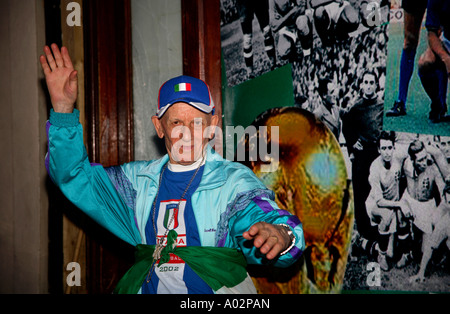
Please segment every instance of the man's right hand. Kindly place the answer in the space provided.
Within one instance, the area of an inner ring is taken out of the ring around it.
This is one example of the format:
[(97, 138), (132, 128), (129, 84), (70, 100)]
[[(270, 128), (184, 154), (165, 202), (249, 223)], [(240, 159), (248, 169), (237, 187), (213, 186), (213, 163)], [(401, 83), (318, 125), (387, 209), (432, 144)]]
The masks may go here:
[(45, 56), (41, 54), (40, 60), (45, 76), (47, 85), (50, 95), (53, 108), (55, 112), (66, 113), (72, 113), (77, 97), (77, 92), (78, 88), (77, 81), (77, 72), (74, 68), (67, 49), (68, 48), (62, 47), (61, 52), (56, 44), (52, 44), (51, 49), (47, 46), (44, 47)]

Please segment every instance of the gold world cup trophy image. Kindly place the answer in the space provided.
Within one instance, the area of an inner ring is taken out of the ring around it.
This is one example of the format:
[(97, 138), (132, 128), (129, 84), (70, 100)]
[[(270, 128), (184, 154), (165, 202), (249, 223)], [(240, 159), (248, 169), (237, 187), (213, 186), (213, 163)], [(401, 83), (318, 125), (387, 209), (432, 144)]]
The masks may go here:
[[(332, 132), (310, 112), (296, 107), (273, 108), (259, 115), (252, 124), (258, 131), (255, 136), (259, 137), (257, 141), (252, 141), (252, 135), (248, 135), (239, 142), (236, 151), (243, 149), (246, 154), (245, 161), (240, 161), (249, 167), (263, 182), (266, 186), (275, 192), (276, 201), (280, 207), (298, 216), (303, 224), (306, 248), (298, 262), (289, 268), (278, 268), (267, 266), (249, 266), (249, 272), (256, 286), (258, 293), (275, 294), (341, 293), (353, 228), (354, 216), (351, 187), (344, 158), (338, 142)], [(274, 160), (270, 161), (272, 169), (267, 171), (268, 161), (261, 158), (248, 158), (256, 147), (251, 143), (262, 143), (272, 148), (278, 145), (279, 163), (274, 167)], [(274, 126), (278, 127), (278, 136), (272, 136), (271, 132)], [(267, 130), (267, 134), (261, 134), (261, 130)]]

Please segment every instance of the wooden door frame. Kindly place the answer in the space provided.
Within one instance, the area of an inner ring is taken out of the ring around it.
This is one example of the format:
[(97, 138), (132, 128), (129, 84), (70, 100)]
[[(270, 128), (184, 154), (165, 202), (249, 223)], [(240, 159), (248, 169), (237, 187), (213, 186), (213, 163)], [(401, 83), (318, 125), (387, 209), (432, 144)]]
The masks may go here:
[[(85, 102), (87, 142), (87, 148), (89, 159), (92, 163), (100, 163), (105, 167), (119, 165), (134, 160), (133, 137), (132, 59), (131, 26), (131, 0), (96, 0), (94, 1), (83, 1), (85, 60)], [(87, 291), (91, 294), (107, 294), (111, 293), (120, 279), (133, 263), (134, 255), (133, 248), (90, 220), (86, 227), (87, 243)]]

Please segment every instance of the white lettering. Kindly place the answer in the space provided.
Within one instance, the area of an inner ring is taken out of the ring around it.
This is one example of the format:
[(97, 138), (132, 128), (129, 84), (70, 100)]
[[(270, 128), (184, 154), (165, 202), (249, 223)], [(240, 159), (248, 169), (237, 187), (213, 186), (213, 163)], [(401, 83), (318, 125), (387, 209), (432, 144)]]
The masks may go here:
[(380, 26), (381, 24), (381, 19), (380, 6), (378, 2), (369, 2), (366, 7), (366, 20), (368, 25), (372, 27), (373, 26)]
[[(226, 301), (223, 307), (224, 309), (227, 308), (231, 308), (235, 309), (237, 308), (241, 309), (258, 308), (270, 308), (270, 304), (269, 299), (246, 299), (240, 298), (242, 299), (226, 299)], [(217, 306), (221, 306), (221, 304), (217, 304)]]
[[(244, 129), (243, 126), (227, 126), (225, 135), (226, 137), (226, 159), (230, 160), (234, 160), (235, 143), (234, 140), (236, 134), (237, 141), (242, 143), (245, 139), (246, 134), (248, 137), (248, 141), (247, 145), (237, 145), (236, 157), (236, 161), (247, 161), (247, 156), (249, 161), (257, 161), (259, 157), (262, 162), (261, 169), (262, 172), (273, 172), (278, 169), (279, 161), (279, 126), (272, 126), (270, 129), (270, 137), (267, 126), (261, 126), (258, 131), (255, 126), (251, 125)], [(270, 155), (268, 152), (268, 146), (270, 142)], [(246, 155), (246, 149), (248, 149), (248, 156)]]
[[(226, 140), (225, 144), (226, 154), (225, 158), (231, 160), (235, 160), (235, 136), (237, 136), (238, 143), (236, 153), (236, 161), (261, 161), (260, 172), (273, 172), (277, 170), (279, 165), (279, 126), (271, 126), (269, 131), (267, 126), (260, 126), (258, 131), (255, 126), (250, 125), (246, 129), (242, 126), (226, 126)], [(218, 127), (206, 127), (202, 135), (201, 124), (202, 126), (201, 118), (196, 118), (193, 130), (193, 135), (191, 128), (184, 126), (177, 126), (172, 129), (171, 138), (176, 140), (173, 144), (171, 150), (171, 156), (174, 160), (187, 162), (198, 160), (201, 156), (202, 148), (206, 138), (210, 140), (209, 144), (217, 148), (218, 144), (222, 144), (222, 130)], [(241, 145), (247, 136), (248, 140), (248, 145)], [(222, 156), (222, 147), (215, 151)]]
[(214, 305), (214, 301), (200, 301), (190, 300), (190, 298), (188, 298), (187, 301), (181, 301), (180, 308), (185, 309), (207, 309), (209, 313), (210, 310), (211, 311)]
[(80, 263), (72, 262), (70, 263), (68, 263), (66, 269), (68, 271), (72, 270), (72, 271), (66, 278), (66, 282), (68, 286), (81, 286), (81, 268), (79, 264)]
[(371, 262), (366, 266), (366, 270), (370, 272), (369, 273), (366, 280), (367, 285), (371, 287), (376, 286), (381, 286), (381, 269), (379, 264), (375, 262)]
[(66, 8), (67, 11), (72, 11), (72, 12), (68, 14), (66, 21), (68, 26), (81, 26), (81, 8), (79, 3), (75, 2), (69, 2)]

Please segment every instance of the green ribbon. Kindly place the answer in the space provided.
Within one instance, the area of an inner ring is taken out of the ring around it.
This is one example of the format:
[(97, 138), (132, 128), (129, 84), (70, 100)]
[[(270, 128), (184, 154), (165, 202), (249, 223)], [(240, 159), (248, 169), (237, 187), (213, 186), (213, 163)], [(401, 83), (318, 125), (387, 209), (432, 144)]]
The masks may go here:
[[(173, 245), (177, 237), (177, 233), (173, 230), (168, 233), (167, 240), (167, 244), (162, 251), (158, 266), (168, 262), (170, 259), (170, 253), (175, 254), (191, 267), (196, 274), (201, 278), (215, 291), (223, 287), (233, 287), (246, 279), (247, 273), (246, 269), (247, 263), (242, 253), (235, 249), (220, 247), (206, 247), (194, 246), (178, 247)], [(124, 294), (137, 294), (139, 290), (146, 279), (154, 262), (153, 257), (153, 253), (155, 249), (155, 245), (146, 245), (140, 244), (136, 246), (135, 259), (135, 263), (120, 280), (113, 293)]]
[(170, 230), (167, 236), (167, 244), (163, 249), (161, 252), (160, 262), (158, 263), (158, 267), (165, 263), (169, 262), (170, 258), (170, 253), (174, 253), (174, 249), (177, 247), (174, 244), (177, 237), (177, 232), (172, 229), (173, 230)]

